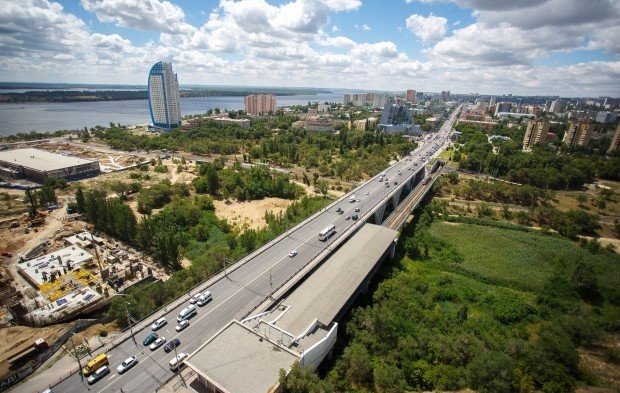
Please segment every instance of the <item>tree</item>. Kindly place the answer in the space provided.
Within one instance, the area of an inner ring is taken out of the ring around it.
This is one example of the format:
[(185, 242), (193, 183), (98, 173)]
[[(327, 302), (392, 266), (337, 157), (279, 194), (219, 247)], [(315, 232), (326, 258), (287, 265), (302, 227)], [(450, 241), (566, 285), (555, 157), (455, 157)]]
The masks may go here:
[(83, 213), (85, 212), (85, 200), (84, 193), (82, 189), (82, 187), (78, 186), (78, 188), (76, 192), (76, 200), (78, 211), (78, 212)]

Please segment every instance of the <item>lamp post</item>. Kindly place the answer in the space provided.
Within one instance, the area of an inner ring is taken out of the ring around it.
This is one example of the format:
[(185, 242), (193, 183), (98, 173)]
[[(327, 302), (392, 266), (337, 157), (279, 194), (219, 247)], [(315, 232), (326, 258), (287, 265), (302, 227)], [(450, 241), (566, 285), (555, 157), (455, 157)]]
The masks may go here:
[(75, 357), (78, 364), (79, 369), (78, 372), (80, 376), (82, 382), (86, 388), (90, 391), (90, 388), (84, 384), (84, 377), (83, 370), (81, 364), (79, 355), (77, 352), (74, 340), (74, 337), (75, 333), (71, 333), (71, 340), (74, 352)]

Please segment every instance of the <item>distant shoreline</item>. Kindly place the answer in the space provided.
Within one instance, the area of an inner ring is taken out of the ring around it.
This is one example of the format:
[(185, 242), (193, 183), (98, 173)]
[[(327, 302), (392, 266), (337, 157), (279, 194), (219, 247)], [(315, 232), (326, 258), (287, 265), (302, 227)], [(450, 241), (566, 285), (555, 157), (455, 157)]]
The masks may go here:
[[(123, 101), (126, 100), (146, 100), (149, 93), (145, 90), (86, 90), (82, 91), (66, 90), (29, 90), (31, 91), (21, 92), (0, 93), (0, 104), (5, 103), (51, 103), (58, 102), (62, 103), (77, 102)], [(258, 91), (254, 89), (181, 89), (180, 94), (181, 98), (196, 97), (240, 97), (252, 94), (273, 94), (277, 96), (316, 95), (326, 92), (322, 90), (306, 90), (276, 89), (265, 90)]]

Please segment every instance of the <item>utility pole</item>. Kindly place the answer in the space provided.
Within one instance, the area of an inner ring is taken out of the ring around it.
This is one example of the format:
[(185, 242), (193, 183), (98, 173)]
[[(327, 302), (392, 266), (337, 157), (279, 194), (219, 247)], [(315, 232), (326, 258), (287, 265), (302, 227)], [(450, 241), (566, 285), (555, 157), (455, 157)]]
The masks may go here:
[(129, 303), (127, 302), (125, 302), (125, 306), (126, 314), (128, 322), (130, 329), (132, 339), (136, 347), (138, 346), (136, 341), (135, 338), (132, 326), (132, 323), (130, 315), (128, 309), (127, 305), (129, 305)]
[(90, 391), (90, 388), (84, 384), (84, 377), (80, 360), (79, 355), (77, 352), (74, 341), (74, 337), (75, 333), (72, 333), (71, 336), (71, 340), (74, 351), (74, 354), (78, 364), (79, 368), (78, 372), (80, 375), (81, 380), (85, 387)]
[(174, 348), (175, 354), (175, 359), (177, 360), (176, 367), (176, 371), (180, 378), (184, 387), (188, 387), (186, 385), (180, 369), (181, 368), (180, 365), (177, 353), (177, 348), (175, 344)]

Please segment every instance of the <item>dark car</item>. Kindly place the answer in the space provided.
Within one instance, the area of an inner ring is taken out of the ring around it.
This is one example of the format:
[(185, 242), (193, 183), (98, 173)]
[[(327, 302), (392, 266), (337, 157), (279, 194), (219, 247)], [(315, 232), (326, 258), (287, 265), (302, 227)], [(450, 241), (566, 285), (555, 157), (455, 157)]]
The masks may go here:
[(148, 346), (153, 342), (159, 337), (157, 333), (150, 333), (143, 341), (143, 345), (146, 346)]
[(180, 340), (178, 339), (174, 339), (169, 342), (169, 343), (165, 345), (164, 350), (167, 354), (168, 353), (174, 350), (174, 348), (179, 346), (180, 344)]
[(343, 209), (340, 207), (339, 206), (336, 210), (337, 213), (342, 214), (344, 213)]
[(357, 220), (359, 218), (357, 214), (353, 214), (351, 217), (352, 220)]

